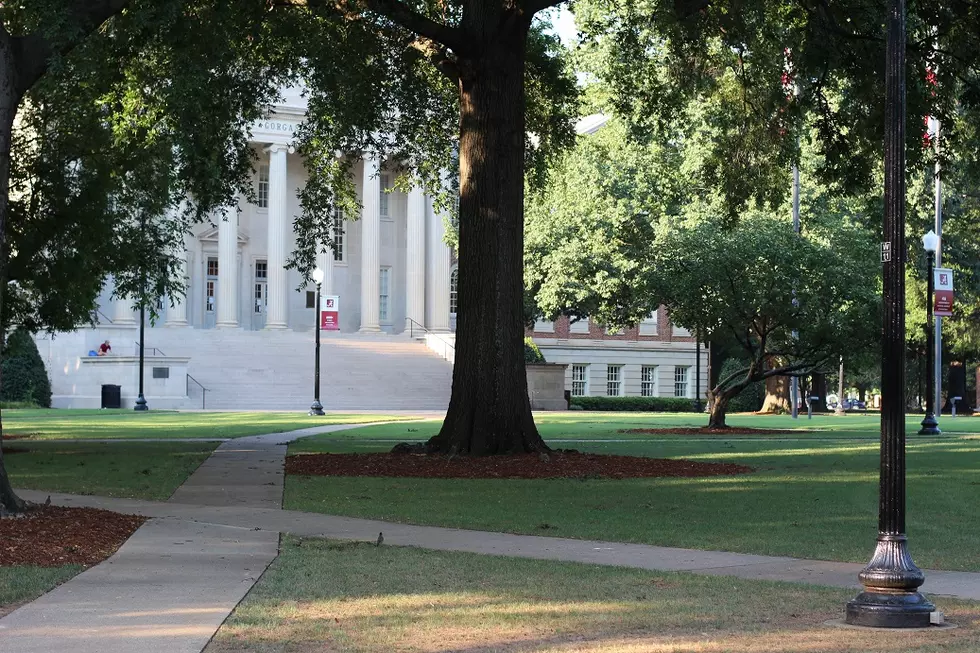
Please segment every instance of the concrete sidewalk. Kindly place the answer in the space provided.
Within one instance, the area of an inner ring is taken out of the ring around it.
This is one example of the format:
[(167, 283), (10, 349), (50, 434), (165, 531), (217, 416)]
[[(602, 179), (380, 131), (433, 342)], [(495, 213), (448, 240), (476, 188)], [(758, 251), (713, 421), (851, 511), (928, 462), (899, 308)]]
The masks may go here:
[[(495, 555), (566, 561), (664, 571), (684, 571), (701, 574), (858, 588), (857, 575), (863, 564), (811, 560), (609, 542), (533, 536), (422, 526), (284, 510), (237, 507), (228, 508), (56, 494), (51, 494), (52, 502), (58, 505), (96, 507), (119, 512), (180, 519), (247, 529), (257, 529), (303, 536), (372, 541), (383, 531), (385, 544)], [(932, 594), (980, 601), (980, 573), (925, 570), (927, 579), (922, 591)], [(25, 491), (21, 494), (31, 500), (43, 500), (49, 493)]]

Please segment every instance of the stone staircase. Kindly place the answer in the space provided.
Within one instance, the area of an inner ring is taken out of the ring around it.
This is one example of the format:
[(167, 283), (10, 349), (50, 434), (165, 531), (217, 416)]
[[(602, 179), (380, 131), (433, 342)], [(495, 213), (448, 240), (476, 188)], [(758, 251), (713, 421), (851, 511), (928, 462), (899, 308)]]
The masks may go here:
[[(314, 357), (314, 332), (176, 329), (162, 327), (146, 329), (146, 369), (187, 356), (187, 374), (207, 389), (206, 406), (207, 410), (307, 410), (313, 399)], [(326, 333), (321, 334), (320, 398), (326, 410), (445, 410), (449, 403), (453, 365), (409, 335)], [(38, 345), (52, 379), (56, 407), (99, 407), (99, 383), (117, 383), (122, 386), (123, 404), (129, 407), (135, 398), (135, 377), (118, 376), (97, 381), (80, 374), (80, 359), (104, 339), (112, 339), (113, 357), (133, 357), (137, 352), (138, 329), (115, 326), (80, 330), (55, 336), (38, 335)], [(165, 402), (156, 397), (153, 407), (202, 409), (202, 388), (189, 380), (185, 401), (182, 371), (176, 397)], [(131, 364), (132, 375), (138, 368)]]
[[(312, 402), (315, 346), (313, 332), (209, 330), (191, 329), (179, 330), (162, 328), (147, 330), (146, 347), (155, 347), (170, 356), (191, 356), (188, 373), (207, 389), (206, 408), (211, 409), (266, 409), (301, 410)], [(453, 366), (419, 342), (397, 335), (383, 335), (321, 333), (320, 397), (325, 409), (398, 410), (445, 409), (448, 404)], [(188, 407), (200, 407), (201, 388), (190, 382)]]

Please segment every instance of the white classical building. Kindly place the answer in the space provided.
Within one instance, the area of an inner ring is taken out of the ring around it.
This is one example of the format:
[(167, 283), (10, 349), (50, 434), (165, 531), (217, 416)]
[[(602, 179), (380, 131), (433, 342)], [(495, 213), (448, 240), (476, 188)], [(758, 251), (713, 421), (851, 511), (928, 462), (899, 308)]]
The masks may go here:
[[(306, 114), (306, 102), (298, 88), (286, 90), (282, 104), (270, 108), (268, 117), (251, 125), (251, 142), (261, 162), (253, 176), (256, 204), (243, 197), (210, 224), (197, 225), (184, 239), (186, 296), (172, 306), (164, 300), (159, 323), (146, 327), (145, 391), (152, 407), (267, 408), (302, 408), (312, 397), (310, 380), (313, 364), (312, 331), (316, 322), (314, 288), (285, 266), (296, 241), (292, 222), (301, 209), (297, 193), (308, 179), (303, 160), (292, 148), (293, 137)], [(451, 380), (455, 319), (455, 258), (444, 237), (444, 220), (420, 188), (406, 193), (392, 189), (392, 177), (377, 158), (366, 152), (354, 165), (355, 185), (363, 209), (357, 219), (344, 220), (334, 233), (336, 248), (319, 254), (317, 264), (324, 272), (322, 295), (339, 297), (339, 331), (323, 333), (321, 397), (326, 408), (446, 408)], [(586, 322), (539, 323), (532, 332), (549, 362), (566, 364), (565, 387), (575, 395), (694, 396), (694, 345), (690, 335), (671, 328), (662, 312), (631, 331), (616, 334)], [(99, 406), (102, 385), (119, 385), (124, 407), (136, 397), (138, 316), (128, 299), (113, 299), (111, 280), (100, 297), (97, 326), (38, 340), (51, 372), (55, 406)], [(106, 338), (112, 342), (112, 362), (88, 355)], [(702, 393), (707, 382), (706, 355), (702, 360)], [(601, 127), (592, 119), (586, 131)]]

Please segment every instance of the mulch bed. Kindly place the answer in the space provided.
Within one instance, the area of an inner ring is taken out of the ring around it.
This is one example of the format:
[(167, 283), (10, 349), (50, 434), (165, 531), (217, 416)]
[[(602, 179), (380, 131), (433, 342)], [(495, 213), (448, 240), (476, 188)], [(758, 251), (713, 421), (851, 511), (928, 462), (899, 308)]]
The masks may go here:
[(127, 515), (91, 508), (68, 508), (48, 505), (36, 508), (21, 516), (0, 518), (0, 566), (27, 565), (49, 567), (71, 564), (94, 565), (111, 556), (146, 520), (143, 516)]
[(478, 457), (450, 456), (435, 454), (367, 453), (345, 454), (303, 454), (286, 457), (286, 474), (313, 476), (347, 476), (492, 479), (608, 478), (615, 479), (650, 477), (697, 477), (741, 474), (755, 471), (750, 467), (726, 463), (704, 463), (685, 460), (661, 459), (628, 456), (587, 454), (569, 451), (556, 451), (546, 456), (536, 454)]
[(621, 429), (616, 432), (631, 434), (663, 434), (686, 435), (772, 435), (799, 434), (802, 430), (757, 429), (755, 428), (735, 427), (719, 428), (697, 427), (678, 428), (651, 428)]

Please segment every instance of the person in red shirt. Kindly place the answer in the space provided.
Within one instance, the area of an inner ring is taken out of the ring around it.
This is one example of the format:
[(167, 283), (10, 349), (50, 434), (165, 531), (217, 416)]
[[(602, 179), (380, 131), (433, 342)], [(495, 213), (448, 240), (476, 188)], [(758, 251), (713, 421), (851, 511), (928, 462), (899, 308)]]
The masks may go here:
[(111, 348), (109, 340), (105, 340), (100, 346), (98, 350), (98, 356), (104, 356), (111, 352)]

